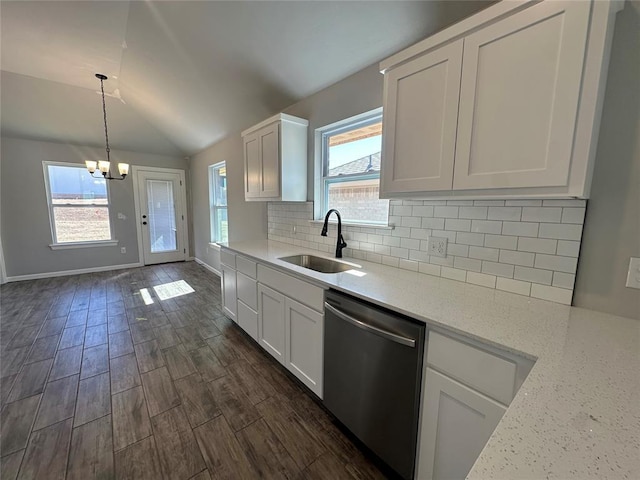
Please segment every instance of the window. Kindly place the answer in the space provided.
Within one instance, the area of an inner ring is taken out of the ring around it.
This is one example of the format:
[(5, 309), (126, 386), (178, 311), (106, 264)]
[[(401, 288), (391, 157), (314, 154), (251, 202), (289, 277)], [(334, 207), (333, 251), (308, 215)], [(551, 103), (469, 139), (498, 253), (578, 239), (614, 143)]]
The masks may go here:
[(355, 120), (351, 119), (329, 127), (321, 132), (322, 148), (323, 195), (322, 199), (324, 212), (334, 208), (340, 212), (343, 221), (357, 223), (388, 224), (388, 200), (379, 200), (379, 189), (381, 150), (382, 113), (368, 114)]
[(209, 167), (210, 205), (211, 242), (215, 243), (228, 241), (227, 197), (227, 179), (225, 161)]
[(109, 194), (106, 179), (92, 177), (84, 165), (44, 162), (45, 172), (45, 179), (53, 238), (54, 244), (107, 241), (112, 240), (112, 232), (109, 213)]

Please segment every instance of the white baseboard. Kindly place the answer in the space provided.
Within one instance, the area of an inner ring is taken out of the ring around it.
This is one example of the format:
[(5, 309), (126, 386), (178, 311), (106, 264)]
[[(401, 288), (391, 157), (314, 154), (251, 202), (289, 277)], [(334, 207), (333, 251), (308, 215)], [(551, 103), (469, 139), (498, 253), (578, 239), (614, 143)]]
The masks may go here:
[(206, 269), (210, 271), (220, 277), (221, 276), (221, 272), (220, 272), (201, 260), (196, 257), (194, 257), (194, 261), (199, 264), (203, 266)]
[(123, 264), (89, 268), (83, 269), (70, 270), (23, 275), (7, 277), (5, 281), (10, 282), (48, 278), (81, 274), (82, 274), (124, 269), (140, 267), (144, 265), (138, 262), (138, 263)]

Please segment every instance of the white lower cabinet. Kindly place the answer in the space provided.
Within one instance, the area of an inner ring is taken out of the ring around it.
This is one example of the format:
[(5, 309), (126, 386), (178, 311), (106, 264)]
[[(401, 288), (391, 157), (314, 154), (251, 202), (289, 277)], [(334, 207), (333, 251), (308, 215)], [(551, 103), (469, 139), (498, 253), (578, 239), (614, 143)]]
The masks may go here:
[(237, 307), (237, 323), (245, 332), (255, 340), (258, 341), (258, 313), (238, 298)]
[(323, 380), (323, 333), (324, 318), (322, 314), (291, 299), (285, 297), (285, 363), (287, 368), (312, 391), (322, 398)]
[(264, 348), (281, 363), (285, 365), (285, 296), (278, 292), (262, 284), (258, 284), (258, 342)]
[(226, 265), (221, 265), (221, 271), (222, 275), (221, 279), (222, 285), (222, 305), (224, 313), (235, 322), (237, 322), (237, 290), (236, 271)]
[(420, 442), (420, 452), (417, 478), (421, 480), (440, 479), (452, 480), (465, 478), (505, 412), (506, 407), (480, 393), (430, 368), (426, 368), (425, 389), (421, 426), (422, 436)]

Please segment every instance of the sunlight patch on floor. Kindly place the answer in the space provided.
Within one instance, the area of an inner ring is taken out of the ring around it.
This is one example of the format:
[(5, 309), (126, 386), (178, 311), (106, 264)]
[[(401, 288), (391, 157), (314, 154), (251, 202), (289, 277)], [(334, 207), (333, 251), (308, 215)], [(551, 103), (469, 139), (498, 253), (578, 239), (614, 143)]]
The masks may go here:
[(159, 299), (162, 301), (195, 292), (195, 291), (187, 282), (183, 280), (173, 282), (164, 284), (152, 287)]
[(145, 304), (145, 305), (149, 305), (154, 303), (154, 302), (148, 289), (144, 288), (140, 290), (140, 292), (141, 296)]

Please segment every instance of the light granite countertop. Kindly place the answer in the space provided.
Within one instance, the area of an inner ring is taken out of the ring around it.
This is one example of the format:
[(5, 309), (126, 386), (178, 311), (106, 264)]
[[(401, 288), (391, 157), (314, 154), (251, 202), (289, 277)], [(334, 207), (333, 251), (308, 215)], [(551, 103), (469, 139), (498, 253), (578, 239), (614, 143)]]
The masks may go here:
[(534, 359), (536, 363), (469, 474), (469, 479), (533, 479), (544, 478), (567, 479), (640, 479), (640, 321), (545, 301), (354, 259), (342, 259), (359, 265), (359, 276), (352, 273), (323, 274), (281, 261), (279, 257), (303, 253), (329, 257), (324, 253), (274, 241), (230, 243), (226, 248), (297, 275), (325, 288), (333, 288), (437, 326)]

